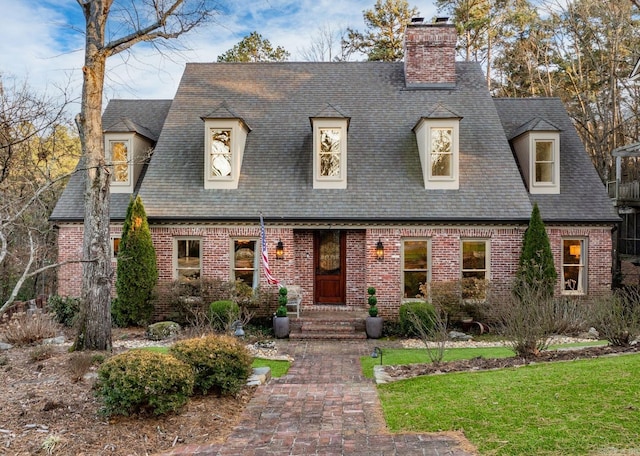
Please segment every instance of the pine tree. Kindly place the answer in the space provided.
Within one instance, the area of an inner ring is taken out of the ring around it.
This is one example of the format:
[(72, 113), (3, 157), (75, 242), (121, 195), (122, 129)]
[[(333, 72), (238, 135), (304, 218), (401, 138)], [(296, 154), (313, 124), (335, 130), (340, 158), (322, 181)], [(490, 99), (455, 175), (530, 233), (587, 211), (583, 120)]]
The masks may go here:
[(152, 294), (158, 279), (158, 274), (155, 249), (153, 244), (145, 210), (141, 198), (139, 196), (131, 199), (127, 211), (118, 252), (117, 277), (116, 283), (117, 297), (113, 304), (112, 313), (115, 323), (120, 326), (139, 325), (149, 321), (153, 311)]
[(557, 274), (555, 268), (549, 240), (537, 203), (535, 203), (533, 208), (528, 227), (524, 236), (522, 250), (519, 262), (519, 267), (516, 276), (516, 285), (515, 289), (516, 295), (521, 287), (528, 287), (529, 290), (535, 290), (539, 292), (544, 296), (549, 297), (553, 296), (557, 278)]

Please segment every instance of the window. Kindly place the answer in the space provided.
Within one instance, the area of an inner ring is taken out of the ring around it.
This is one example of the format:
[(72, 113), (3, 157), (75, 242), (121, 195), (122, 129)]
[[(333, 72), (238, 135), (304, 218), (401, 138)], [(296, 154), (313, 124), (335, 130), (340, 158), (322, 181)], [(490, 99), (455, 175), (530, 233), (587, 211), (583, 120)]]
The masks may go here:
[(128, 185), (130, 181), (130, 172), (129, 168), (130, 154), (129, 140), (109, 140), (109, 150), (112, 166), (111, 181), (116, 185), (121, 184)]
[(461, 270), (462, 290), (462, 298), (469, 300), (484, 300), (486, 296), (486, 285), (489, 279), (489, 245), (487, 240), (462, 240), (462, 266)]
[(219, 118), (214, 119), (205, 119), (204, 189), (234, 189), (238, 187), (246, 140), (249, 130), (248, 126), (239, 118)]
[(183, 281), (198, 280), (201, 276), (201, 240), (197, 238), (178, 238), (174, 240), (174, 262), (175, 272), (174, 277), (179, 280)]
[(209, 152), (210, 156), (210, 177), (214, 178), (219, 177), (230, 177), (232, 169), (231, 130), (223, 129), (212, 129), (210, 130), (211, 140), (211, 147)]
[(453, 132), (451, 128), (432, 128), (430, 136), (431, 140), (430, 155), (430, 178), (436, 178), (440, 177), (453, 178), (453, 157), (452, 152), (453, 142), (452, 138)]
[(120, 241), (121, 241), (121, 237), (117, 236), (112, 236), (111, 239), (111, 256), (112, 260), (113, 260), (117, 259)]
[(539, 140), (535, 142), (535, 184), (548, 184), (553, 185), (555, 173), (554, 171), (555, 163), (553, 141), (548, 141)]
[[(459, 186), (459, 116), (449, 118), (422, 118), (414, 128), (422, 167), (425, 189), (434, 189), (457, 190)], [(439, 112), (433, 115), (445, 115)], [(452, 117), (454, 114), (447, 111)]]
[(313, 187), (325, 189), (343, 189), (347, 188), (347, 134), (348, 118), (312, 118), (313, 132), (313, 146), (314, 150), (313, 159)]
[(585, 245), (586, 243), (584, 239), (563, 239), (562, 260), (562, 275), (563, 293), (568, 294), (582, 294), (586, 293), (586, 254)]
[(430, 278), (430, 272), (429, 268), (430, 262), (430, 244), (429, 240), (423, 239), (405, 239), (402, 243), (402, 261), (403, 297), (406, 299), (423, 299), (428, 291), (419, 289), (423, 285), (428, 285)]
[(256, 248), (258, 241), (254, 239), (237, 239), (232, 241), (232, 262), (232, 280), (240, 280), (253, 288), (257, 288), (259, 279), (258, 264), (260, 256)]

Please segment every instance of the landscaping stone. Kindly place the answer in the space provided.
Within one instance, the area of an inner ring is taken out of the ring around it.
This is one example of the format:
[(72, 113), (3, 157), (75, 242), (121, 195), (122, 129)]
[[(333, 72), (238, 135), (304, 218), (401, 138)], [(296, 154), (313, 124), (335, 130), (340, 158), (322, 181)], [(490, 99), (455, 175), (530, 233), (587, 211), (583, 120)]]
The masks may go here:
[(469, 341), (473, 339), (473, 336), (466, 334), (462, 332), (455, 331), (451, 331), (450, 333), (449, 331), (449, 337), (451, 340), (458, 341)]
[(175, 337), (180, 331), (180, 326), (178, 323), (170, 321), (163, 321), (152, 324), (147, 327), (146, 336), (148, 339), (157, 341), (162, 340), (169, 339)]

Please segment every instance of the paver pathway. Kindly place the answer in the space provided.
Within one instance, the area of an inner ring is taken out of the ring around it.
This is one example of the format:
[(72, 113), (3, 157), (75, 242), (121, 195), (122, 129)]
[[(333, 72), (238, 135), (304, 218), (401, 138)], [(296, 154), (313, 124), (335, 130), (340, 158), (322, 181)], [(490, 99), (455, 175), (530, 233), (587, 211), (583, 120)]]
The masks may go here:
[(245, 456), (278, 455), (385, 455), (408, 455), (468, 456), (472, 454), (458, 447), (459, 441), (447, 435), (425, 434), (391, 434), (386, 429), (375, 385), (371, 380), (362, 376), (359, 358), (370, 354), (372, 348), (366, 341), (281, 341), (278, 350), (293, 356), (295, 360), (288, 374), (259, 387), (244, 411), (240, 422), (224, 444), (184, 446), (164, 455), (241, 455)]

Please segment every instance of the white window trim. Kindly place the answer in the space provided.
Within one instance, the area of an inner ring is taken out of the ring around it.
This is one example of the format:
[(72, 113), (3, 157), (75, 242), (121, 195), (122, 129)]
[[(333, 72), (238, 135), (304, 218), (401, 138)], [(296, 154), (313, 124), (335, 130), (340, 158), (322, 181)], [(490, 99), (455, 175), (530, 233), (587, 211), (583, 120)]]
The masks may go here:
[(255, 290), (259, 285), (260, 276), (261, 270), (260, 272), (261, 247), (259, 238), (249, 237), (235, 237), (230, 239), (230, 257), (231, 261), (230, 274), (230, 278), (232, 281), (236, 280), (235, 273), (237, 269), (235, 263), (235, 241), (254, 241), (254, 256), (253, 269), (254, 273), (253, 278), (253, 282), (250, 286)]
[[(562, 237), (561, 242), (561, 294), (566, 295), (586, 295), (588, 288), (588, 245), (587, 238), (576, 236), (577, 237), (568, 236), (566, 237)], [(578, 264), (565, 263), (564, 258), (564, 241), (580, 241), (580, 246), (581, 250), (580, 257), (580, 263)], [(577, 266), (580, 268), (580, 272), (576, 290), (565, 290), (565, 266)]]
[[(484, 279), (486, 283), (490, 282), (491, 276), (491, 244), (490, 239), (484, 238), (460, 238), (460, 280), (464, 280), (464, 272), (469, 271), (481, 271), (478, 269), (464, 269), (464, 243), (467, 242), (485, 243), (485, 277)], [(484, 299), (478, 300), (483, 303), (486, 298), (486, 289)], [(465, 301), (474, 301), (476, 300), (470, 299), (465, 299)]]
[[(133, 191), (133, 183), (132, 179), (134, 174), (133, 164), (134, 150), (134, 133), (121, 134), (105, 133), (104, 138), (105, 143), (104, 145), (106, 153), (105, 153), (112, 175), (110, 183), (110, 187), (115, 190), (114, 193), (126, 191), (131, 192)], [(113, 142), (121, 142), (126, 144), (127, 150), (127, 161), (128, 175), (127, 181), (116, 181), (112, 178), (115, 174), (111, 145)]]
[[(173, 238), (172, 258), (172, 262), (173, 276), (174, 280), (178, 280), (180, 276), (178, 272), (178, 241), (184, 241), (195, 240), (199, 241), (199, 264), (200, 278), (204, 277), (203, 276), (203, 239), (198, 236), (178, 236)], [(189, 268), (194, 270), (196, 268)]]
[(121, 241), (121, 235), (111, 235), (110, 238), (110, 251), (111, 249), (110, 256), (112, 261), (117, 261), (117, 256), (115, 250), (115, 244), (117, 239), (118, 241), (118, 245)]
[[(459, 119), (431, 119), (423, 118), (414, 129), (416, 136), (422, 168), (425, 189), (434, 189), (459, 190), (459, 162), (460, 158), (459, 145)], [(452, 130), (452, 151), (451, 176), (432, 176), (431, 171), (431, 131), (434, 129), (449, 128)]]
[[(205, 147), (204, 154), (204, 189), (238, 189), (240, 173), (247, 136), (249, 130), (241, 120), (237, 119), (205, 119), (204, 137), (204, 143)], [(210, 176), (211, 162), (211, 130), (231, 130), (231, 176)]]
[[(347, 153), (348, 119), (336, 118), (334, 119), (312, 119), (313, 129), (313, 188), (320, 189), (347, 189)], [(321, 138), (320, 131), (326, 129), (340, 130), (340, 169), (339, 176), (321, 176), (320, 144)]]
[[(555, 132), (531, 132), (529, 135), (529, 161), (529, 189), (531, 194), (556, 194), (560, 193), (560, 164), (559, 133)], [(552, 142), (553, 164), (553, 171), (552, 182), (536, 182), (536, 142)]]
[(432, 242), (431, 238), (425, 237), (404, 237), (401, 239), (400, 260), (401, 289), (402, 302), (409, 302), (418, 301), (421, 299), (414, 297), (404, 297), (405, 285), (405, 271), (407, 271), (404, 266), (405, 262), (405, 241), (427, 241), (427, 288), (430, 295), (430, 291), (432, 276)]

